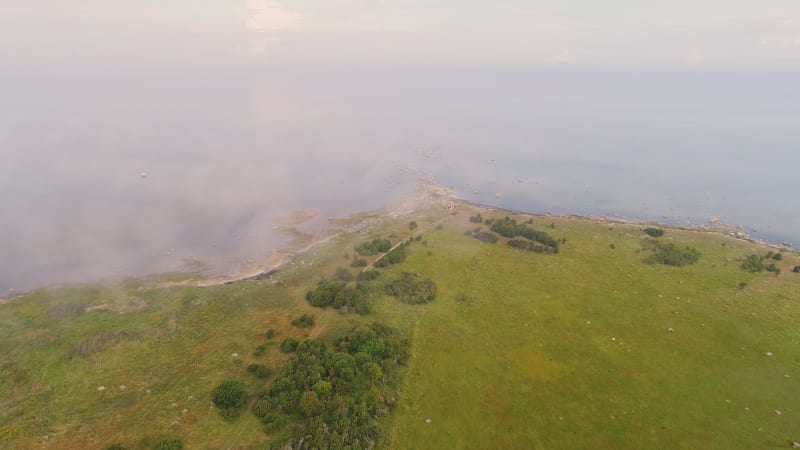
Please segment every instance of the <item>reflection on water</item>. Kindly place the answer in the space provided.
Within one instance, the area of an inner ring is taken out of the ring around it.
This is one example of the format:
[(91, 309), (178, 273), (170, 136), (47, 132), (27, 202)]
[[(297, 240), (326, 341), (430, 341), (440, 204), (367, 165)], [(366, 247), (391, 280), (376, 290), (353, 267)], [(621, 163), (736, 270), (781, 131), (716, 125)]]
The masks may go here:
[(718, 219), (754, 228), (770, 239), (800, 241), (800, 217), (793, 198), (800, 189), (796, 143), (800, 141), (800, 88), (789, 75), (669, 74), (397, 70), (344, 71), (263, 69), (245, 74), (222, 73), (151, 78), (5, 80), (0, 86), (0, 157), (0, 234), (0, 292), (58, 282), (157, 272), (203, 261), (216, 271), (229, 271), (246, 260), (262, 258), (288, 238), (274, 229), (291, 211), (313, 209), (320, 214), (306, 226), (319, 226), (330, 215), (377, 207), (413, 188), (415, 167), (473, 200), (536, 212), (612, 214), (677, 221)]

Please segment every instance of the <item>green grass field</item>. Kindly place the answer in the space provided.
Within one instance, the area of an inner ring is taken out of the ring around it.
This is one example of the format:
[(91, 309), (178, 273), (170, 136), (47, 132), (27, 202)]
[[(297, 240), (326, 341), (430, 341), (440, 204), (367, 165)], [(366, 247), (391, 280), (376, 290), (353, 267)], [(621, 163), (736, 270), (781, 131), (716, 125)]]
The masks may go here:
[[(263, 363), (277, 370), (288, 359), (277, 347), (284, 337), (317, 337), (329, 343), (357, 323), (383, 321), (412, 338), (411, 356), (394, 413), (381, 421), (378, 448), (418, 449), (467, 448), (785, 448), (800, 437), (800, 274), (790, 273), (798, 255), (785, 253), (780, 276), (742, 272), (737, 257), (767, 252), (767, 247), (711, 233), (669, 229), (661, 240), (694, 246), (703, 254), (697, 264), (681, 267), (642, 264), (641, 227), (569, 218), (534, 218), (536, 228), (567, 239), (558, 255), (545, 255), (481, 242), (462, 233), (475, 225), (466, 218), (477, 209), (463, 205), (457, 217), (435, 209), (414, 217), (427, 244), (413, 243), (407, 261), (384, 272), (415, 272), (438, 282), (438, 299), (426, 305), (406, 305), (386, 296), (375, 299), (371, 315), (363, 316), (310, 307), (303, 298), (305, 291), (340, 266), (348, 267), (356, 241), (394, 235), (393, 242), (410, 234), (407, 219), (386, 222), (368, 232), (343, 236), (300, 257), (274, 280), (204, 288), (165, 285), (164, 280), (133, 281), (114, 286), (79, 286), (41, 291), (0, 307), (0, 448), (104, 448), (116, 441), (131, 449), (150, 449), (161, 437), (180, 437), (188, 449), (264, 448), (272, 438), (249, 412), (231, 422), (224, 422), (211, 402), (211, 391), (223, 378), (240, 378), (252, 392), (270, 384), (247, 373), (247, 364)], [(316, 316), (316, 325), (306, 330), (289, 324), (305, 312)], [(264, 343), (267, 352), (255, 357), (255, 349)], [(269, 328), (278, 333), (274, 339), (264, 336)], [(502, 217), (501, 213), (483, 212), (483, 217)]]

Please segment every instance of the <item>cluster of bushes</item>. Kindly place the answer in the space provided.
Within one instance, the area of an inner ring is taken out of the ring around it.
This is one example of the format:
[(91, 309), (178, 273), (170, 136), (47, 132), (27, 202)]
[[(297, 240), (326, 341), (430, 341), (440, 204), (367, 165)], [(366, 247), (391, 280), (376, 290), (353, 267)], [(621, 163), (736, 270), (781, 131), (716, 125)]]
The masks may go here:
[(654, 239), (646, 239), (642, 241), (643, 248), (653, 253), (645, 258), (644, 262), (648, 264), (661, 264), (680, 267), (696, 263), (702, 254), (695, 248), (690, 246), (680, 247), (673, 243), (663, 243)]
[(284, 353), (292, 353), (296, 351), (300, 342), (293, 338), (286, 338), (281, 342), (280, 346), (280, 350)]
[(336, 341), (334, 350), (329, 350), (324, 343), (316, 340), (306, 340), (300, 344), (295, 355), (286, 363), (269, 389), (259, 395), (252, 412), (265, 424), (268, 432), (289, 427), (287, 431), (292, 437), (280, 448), (374, 448), (377, 437), (377, 419), (389, 413), (395, 402), (399, 367), (408, 360), (408, 341), (397, 336), (396, 332), (388, 327), (376, 323), (369, 326), (360, 326)]
[(219, 384), (214, 391), (212, 399), (214, 404), (219, 408), (222, 415), (225, 419), (232, 419), (238, 417), (242, 409), (246, 402), (247, 398), (244, 387), (241, 382), (232, 379), (228, 379)]
[(291, 322), (292, 325), (299, 328), (309, 328), (315, 325), (315, 317), (310, 314), (304, 314)]
[(392, 296), (405, 303), (412, 304), (421, 304), (431, 302), (436, 298), (437, 288), (436, 283), (427, 278), (423, 278), (418, 275), (414, 275), (408, 272), (402, 272), (398, 278), (387, 284), (387, 293)]
[(387, 239), (375, 239), (371, 241), (365, 241), (358, 245), (354, 249), (359, 255), (366, 256), (374, 255), (380, 253), (385, 252), (392, 248), (392, 243)]
[(525, 224), (516, 223), (517, 221), (506, 216), (505, 218), (494, 221), (491, 226), (490, 230), (505, 237), (512, 238), (523, 237), (532, 241), (541, 244), (548, 248), (542, 252), (554, 253), (558, 253), (560, 242), (545, 232), (532, 229)]
[(777, 261), (782, 261), (783, 257), (781, 253), (779, 252), (770, 251), (766, 254), (765, 258), (767, 259), (771, 259)]
[(369, 306), (368, 297), (362, 286), (348, 287), (344, 282), (322, 279), (315, 289), (307, 292), (305, 298), (312, 306), (319, 307), (325, 307), (332, 306), (338, 310), (344, 307), (351, 308), (356, 312), (360, 314), (365, 314), (369, 312)]
[(367, 260), (362, 258), (358, 258), (354, 257), (351, 263), (351, 267), (358, 268), (366, 267), (368, 264)]
[(376, 261), (375, 260), (374, 266), (383, 268), (393, 264), (396, 264), (405, 261), (406, 257), (406, 248), (410, 243), (410, 241), (402, 244), (398, 246), (392, 250)]
[[(753, 254), (746, 257), (742, 262), (740, 266), (743, 270), (753, 273), (759, 273), (765, 271), (771, 272), (777, 275), (781, 273), (781, 269), (776, 266), (774, 262), (767, 264), (765, 263), (765, 259), (773, 260), (775, 255), (771, 251), (765, 256), (760, 256)], [(783, 259), (779, 252), (777, 255), (781, 257), (777, 260)]]
[(651, 227), (649, 227), (644, 229), (643, 228), (643, 232), (648, 235), (655, 238), (663, 236), (666, 233), (663, 229)]
[(338, 267), (333, 275), (334, 279), (345, 282), (351, 282), (354, 278), (351, 272), (347, 269), (343, 267)]
[(262, 364), (250, 364), (247, 368), (247, 372), (254, 374), (257, 378), (264, 379), (269, 378), (272, 374), (272, 369)]
[(498, 236), (492, 232), (482, 231), (480, 227), (474, 229), (465, 231), (465, 235), (473, 237), (483, 242), (492, 243), (496, 243), (498, 240)]
[(475, 214), (477, 215), (471, 216), (469, 218), (470, 222), (477, 223), (482, 223), (483, 221), (482, 215), (479, 213)]

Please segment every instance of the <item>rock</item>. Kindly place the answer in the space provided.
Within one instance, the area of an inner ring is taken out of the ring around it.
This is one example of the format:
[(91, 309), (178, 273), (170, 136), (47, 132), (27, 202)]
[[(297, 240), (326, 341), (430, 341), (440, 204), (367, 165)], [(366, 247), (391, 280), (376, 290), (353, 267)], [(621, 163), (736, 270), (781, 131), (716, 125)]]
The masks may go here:
[(126, 390), (127, 386), (126, 388), (126, 385), (120, 385), (119, 388), (121, 390)]
[(781, 414), (782, 416), (782, 412), (779, 410), (775, 410), (775, 413), (780, 416)]
[(239, 356), (238, 353), (233, 353), (232, 352), (231, 357), (236, 358)]
[(182, 414), (186, 414), (188, 413), (188, 409), (183, 409), (182, 412)]
[(768, 356), (773, 356), (773, 353), (771, 352), (766, 352), (765, 355)]
[(793, 441), (791, 445), (791, 448), (800, 449), (800, 442), (794, 441)]
[(107, 388), (104, 386), (99, 386), (97, 389), (97, 391), (103, 391)]
[(667, 331), (670, 333), (674, 333), (675, 331), (675, 329), (671, 327), (667, 328)]
[(432, 423), (432, 419), (430, 418), (428, 418), (425, 420), (426, 424), (430, 424)]

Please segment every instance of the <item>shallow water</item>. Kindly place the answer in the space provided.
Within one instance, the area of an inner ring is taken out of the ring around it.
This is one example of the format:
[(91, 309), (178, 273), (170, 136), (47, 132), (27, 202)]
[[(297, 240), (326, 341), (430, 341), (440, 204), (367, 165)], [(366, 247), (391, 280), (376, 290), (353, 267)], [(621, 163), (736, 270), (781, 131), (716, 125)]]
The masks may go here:
[(534, 212), (620, 215), (682, 223), (718, 218), (771, 240), (800, 242), (800, 211), (797, 207), (800, 124), (800, 85), (793, 74), (737, 73), (622, 73), (577, 71), (385, 69), (294, 69), (262, 67), (245, 70), (211, 70), (155, 76), (54, 76), (3, 79), (0, 88), (0, 200), (0, 292), (66, 281), (83, 281), (180, 269), (188, 259), (203, 261), (215, 273), (236, 270), (244, 261), (262, 259), (288, 239), (274, 229), (292, 210), (315, 209), (320, 215), (309, 227), (319, 227), (328, 216), (376, 208), (413, 189), (416, 173), (423, 172), (471, 200)]

